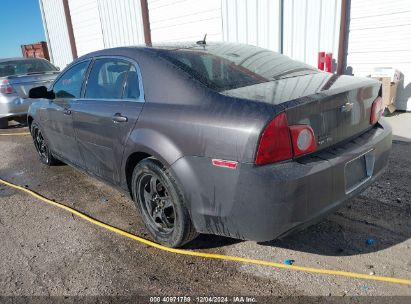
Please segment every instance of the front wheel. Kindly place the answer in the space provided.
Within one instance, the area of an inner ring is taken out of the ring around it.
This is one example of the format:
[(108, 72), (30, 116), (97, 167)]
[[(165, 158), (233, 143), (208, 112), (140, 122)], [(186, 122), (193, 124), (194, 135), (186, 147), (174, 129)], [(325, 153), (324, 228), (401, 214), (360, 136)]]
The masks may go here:
[(177, 184), (172, 176), (159, 161), (150, 158), (142, 161), (135, 167), (132, 179), (132, 188), (133, 198), (147, 228), (157, 242), (170, 247), (179, 247), (189, 242), (198, 236), (192, 223), (181, 192)]
[(34, 121), (31, 126), (31, 133), (35, 147), (39, 155), (40, 159), (41, 162), (46, 165), (51, 166), (58, 164), (59, 162), (58, 160), (54, 158), (47, 144), (39, 127), (36, 122), (35, 124)]

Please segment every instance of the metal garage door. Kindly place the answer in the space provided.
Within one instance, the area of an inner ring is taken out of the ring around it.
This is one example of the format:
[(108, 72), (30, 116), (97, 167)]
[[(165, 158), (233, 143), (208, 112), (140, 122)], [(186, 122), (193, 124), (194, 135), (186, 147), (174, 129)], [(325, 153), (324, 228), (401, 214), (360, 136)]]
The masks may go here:
[(224, 41), (250, 44), (280, 52), (281, 50), (281, 0), (235, 0), (222, 0), (222, 14)]
[(78, 56), (80, 56), (90, 52), (104, 48), (103, 38), (100, 20), (98, 4), (97, 0), (91, 0), (87, 1), (81, 0), (69, 0), (69, 5), (74, 35)]
[(144, 40), (140, 1), (131, 0), (86, 0), (69, 0), (70, 11), (77, 50), (79, 56), (99, 49), (121, 46), (135, 45), (142, 44)]
[(221, 0), (210, 0), (206, 1), (192, 0), (149, 0), (148, 3), (152, 41), (154, 42), (175, 41), (197, 41), (202, 39), (206, 32), (208, 35), (208, 40), (222, 40)]
[(49, 49), (51, 62), (62, 69), (73, 60), (67, 26), (64, 11), (63, 2), (59, 0), (40, 0), (40, 5), (43, 21), (44, 28)]
[(284, 12), (283, 53), (288, 56), (294, 59), (305, 62), (313, 66), (317, 66), (318, 54), (319, 51), (331, 52), (336, 60), (338, 57), (339, 32), (341, 11), (341, 0), (284, 0)]
[(370, 74), (375, 67), (391, 67), (396, 68), (404, 74), (404, 83), (399, 83), (398, 95), (396, 105), (397, 109), (406, 110), (411, 110), (411, 1), (407, 0), (385, 1), (387, 0), (353, 0), (351, 4), (348, 42), (347, 67), (351, 67), (355, 76), (365, 76)]

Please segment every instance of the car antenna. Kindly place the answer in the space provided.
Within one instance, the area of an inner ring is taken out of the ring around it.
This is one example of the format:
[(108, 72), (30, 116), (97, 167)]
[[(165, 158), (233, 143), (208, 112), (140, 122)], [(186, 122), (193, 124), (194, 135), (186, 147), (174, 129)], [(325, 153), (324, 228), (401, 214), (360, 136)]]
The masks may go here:
[(201, 45), (206, 45), (206, 41), (207, 33), (206, 33), (203, 39), (204, 40), (200, 40), (195, 43)]

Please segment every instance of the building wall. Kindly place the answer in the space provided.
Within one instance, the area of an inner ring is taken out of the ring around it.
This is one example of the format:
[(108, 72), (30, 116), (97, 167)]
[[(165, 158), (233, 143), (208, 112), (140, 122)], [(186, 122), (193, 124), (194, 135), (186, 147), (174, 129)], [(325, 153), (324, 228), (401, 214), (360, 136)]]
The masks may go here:
[(207, 41), (221, 41), (223, 38), (222, 29), (221, 0), (148, 0), (149, 14), (152, 42), (187, 41), (197, 41), (202, 39), (207, 32)]
[[(317, 54), (320, 50), (334, 53), (337, 58), (341, 0), (206, 0), (148, 0), (149, 14), (152, 42), (186, 41), (198, 41), (207, 33), (207, 41), (222, 41), (246, 43), (281, 52), (281, 43), (285, 54), (293, 58), (316, 66)], [(79, 56), (98, 49), (119, 46), (142, 44), (144, 40), (140, 0), (69, 0), (69, 4), (77, 50)], [(56, 25), (55, 31), (67, 35), (62, 29), (62, 25)], [(281, 10), (282, 2), (284, 13), (282, 17)], [(62, 0), (52, 0), (52, 2), (62, 2)], [(50, 36), (50, 40), (55, 41), (54, 37)], [(68, 46), (65, 51), (70, 51)]]
[(261, 0), (257, 1), (253, 0), (222, 0), (222, 28), (224, 41), (250, 44), (280, 52), (281, 50), (281, 1), (279, 0)]
[(399, 84), (396, 106), (398, 109), (411, 111), (411, 1), (407, 0), (386, 1), (382, 0), (352, 0), (351, 4), (349, 26), (347, 60), (347, 65), (355, 76), (366, 76), (372, 73), (375, 67), (390, 67), (395, 68), (404, 74), (404, 80)]
[(86, 1), (82, 0), (68, 0), (73, 28), (73, 31), (77, 49), (77, 53), (79, 57), (93, 51), (104, 48), (103, 37), (99, 11), (98, 0), (90, 0)]
[(103, 42), (104, 48), (144, 44), (144, 36), (141, 11), (140, 1), (130, 0), (123, 0), (119, 1), (113, 0), (98, 0), (98, 4), (100, 16), (101, 27), (103, 38)]
[(43, 21), (44, 28), (47, 39), (51, 62), (62, 69), (73, 60), (70, 44), (67, 27), (64, 10), (63, 3), (61, 0), (39, 0)]
[(309, 64), (313, 66), (317, 66), (318, 54), (319, 51), (332, 52), (334, 59), (338, 58), (339, 35), (341, 11), (341, 0), (284, 0), (284, 12), (283, 53), (292, 58)]

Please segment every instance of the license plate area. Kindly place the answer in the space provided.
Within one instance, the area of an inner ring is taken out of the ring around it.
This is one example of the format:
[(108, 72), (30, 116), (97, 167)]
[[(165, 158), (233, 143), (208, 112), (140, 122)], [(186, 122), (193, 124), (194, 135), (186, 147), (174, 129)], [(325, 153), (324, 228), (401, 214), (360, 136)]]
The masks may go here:
[(350, 193), (359, 187), (372, 177), (373, 173), (374, 165), (374, 159), (375, 161), (373, 150), (367, 152), (346, 163), (345, 168), (345, 187), (346, 193)]

